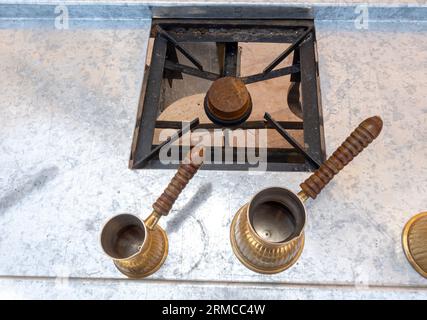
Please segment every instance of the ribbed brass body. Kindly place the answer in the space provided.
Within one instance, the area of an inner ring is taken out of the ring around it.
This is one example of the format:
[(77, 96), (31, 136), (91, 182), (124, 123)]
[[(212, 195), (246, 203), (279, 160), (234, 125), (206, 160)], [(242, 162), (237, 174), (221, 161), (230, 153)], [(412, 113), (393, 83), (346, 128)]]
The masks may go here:
[(304, 245), (304, 233), (302, 232), (296, 237), (286, 242), (281, 242), (275, 243), (266, 241), (260, 238), (249, 222), (249, 203), (239, 209), (233, 220), (230, 230), (230, 238), (233, 251), (239, 260), (248, 268), (258, 273), (271, 274), (278, 273), (285, 270), (294, 264), (298, 259), (302, 252)]
[(166, 233), (160, 226), (156, 225), (154, 229), (152, 230), (147, 229), (147, 236), (142, 247), (140, 249), (138, 253), (126, 259), (113, 259), (115, 265), (122, 273), (131, 278), (141, 278), (149, 276), (158, 270), (164, 262), (168, 253), (168, 241)]
[(406, 224), (402, 234), (402, 242), (405, 253), (409, 261), (416, 271), (422, 275), (422, 276), (427, 278), (427, 212), (422, 212), (412, 217)]

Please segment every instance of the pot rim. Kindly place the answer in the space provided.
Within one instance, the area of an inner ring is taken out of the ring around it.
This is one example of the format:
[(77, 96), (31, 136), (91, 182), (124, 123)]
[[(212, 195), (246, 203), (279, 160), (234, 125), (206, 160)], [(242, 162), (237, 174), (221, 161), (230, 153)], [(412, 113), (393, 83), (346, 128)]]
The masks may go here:
[[(252, 232), (253, 236), (261, 243), (265, 246), (270, 246), (279, 247), (287, 245), (292, 242), (299, 238), (303, 235), (306, 223), (307, 217), (307, 212), (304, 203), (300, 197), (296, 193), (291, 190), (287, 188), (280, 187), (276, 187), (268, 187), (261, 190), (254, 195), (247, 204), (246, 212), (245, 212), (249, 227)], [(251, 204), (256, 196), (260, 193), (270, 189), (281, 189), (289, 192), (295, 195), (298, 200), (301, 204), (304, 211), (304, 222), (299, 233), (290, 239), (286, 241), (280, 242), (270, 242), (260, 237), (253, 227), (250, 221), (249, 212), (250, 212)]]
[[(128, 261), (134, 258), (142, 253), (147, 245), (148, 241), (147, 242), (148, 234), (148, 230), (143, 220), (142, 220), (137, 216), (133, 214), (129, 213), (120, 213), (111, 217), (104, 223), (100, 233), (99, 240), (102, 249), (105, 254), (109, 257), (115, 261)], [(108, 253), (105, 250), (103, 245), (102, 244), (102, 236), (105, 228), (108, 223), (114, 219), (123, 215), (129, 215), (133, 217), (141, 222), (144, 229), (144, 240), (138, 251), (136, 252), (132, 255), (128, 257), (124, 258), (117, 258), (112, 256)]]

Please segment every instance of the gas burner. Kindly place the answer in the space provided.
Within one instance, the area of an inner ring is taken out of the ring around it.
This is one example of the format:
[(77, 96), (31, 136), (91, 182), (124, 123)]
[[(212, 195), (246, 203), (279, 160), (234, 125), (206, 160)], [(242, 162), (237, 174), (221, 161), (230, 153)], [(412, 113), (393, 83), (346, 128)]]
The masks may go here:
[(243, 81), (235, 77), (223, 77), (213, 82), (204, 99), (204, 108), (208, 117), (213, 123), (224, 126), (235, 126), (240, 124), (247, 120), (251, 113), (252, 107), (252, 102), (250, 94)]
[[(164, 164), (159, 161), (159, 151), (165, 146), (178, 151), (179, 159), (183, 159), (185, 149), (193, 145), (193, 139), (188, 146), (184, 142), (184, 136), (195, 129), (222, 130), (222, 140), (218, 143), (213, 141), (210, 150), (212, 160), (217, 152), (223, 153), (223, 163), (206, 163), (203, 169), (231, 170), (245, 170), (255, 166), (248, 160), (247, 153), (249, 149), (258, 154), (265, 151), (267, 171), (311, 171), (325, 160), (322, 113), (319, 90), (315, 43), (315, 28), (312, 20), (247, 19), (168, 19), (153, 19), (151, 33), (149, 51), (129, 164), (131, 169), (152, 168), (175, 168), (177, 164)], [(268, 138), (266, 147), (255, 146), (233, 147), (233, 158), (231, 162), (225, 159), (225, 151), (233, 140), (233, 132), (237, 129), (252, 133), (254, 129), (264, 132)], [(167, 139), (162, 138), (161, 130), (169, 129)], [(238, 162), (237, 157), (244, 154), (246, 163)], [(182, 122), (189, 124), (182, 128)]]

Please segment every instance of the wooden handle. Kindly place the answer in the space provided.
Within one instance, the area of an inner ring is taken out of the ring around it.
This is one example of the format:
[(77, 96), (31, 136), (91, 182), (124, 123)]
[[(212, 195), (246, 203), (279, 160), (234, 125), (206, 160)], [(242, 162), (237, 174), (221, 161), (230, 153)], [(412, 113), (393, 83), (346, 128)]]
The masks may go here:
[(155, 212), (164, 216), (168, 215), (174, 203), (183, 189), (199, 169), (203, 162), (203, 148), (199, 149), (193, 148), (180, 165), (177, 172), (163, 193), (156, 201), (152, 206)]
[(314, 200), (321, 191), (332, 179), (336, 174), (376, 138), (380, 134), (383, 124), (381, 117), (375, 116), (363, 121), (351, 134), (337, 150), (322, 164), (320, 168), (313, 173), (308, 179), (303, 182), (300, 186), (305, 194)]

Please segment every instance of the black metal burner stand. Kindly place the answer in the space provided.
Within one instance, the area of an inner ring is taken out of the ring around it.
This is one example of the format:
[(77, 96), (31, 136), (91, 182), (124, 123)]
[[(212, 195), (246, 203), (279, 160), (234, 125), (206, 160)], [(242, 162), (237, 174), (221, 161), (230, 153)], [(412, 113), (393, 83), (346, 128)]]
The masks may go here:
[[(160, 128), (183, 129), (180, 121), (157, 121), (160, 110), (163, 79), (171, 80), (182, 78), (182, 73), (212, 81), (224, 76), (232, 76), (239, 77), (238, 56), (238, 42), (292, 43), (292, 45), (281, 54), (260, 73), (239, 78), (246, 84), (262, 81), (290, 74), (294, 89), (293, 96), (298, 95), (301, 87), (300, 101), (302, 112), (302, 122), (284, 121), (277, 122), (267, 121), (246, 121), (235, 128), (245, 129), (281, 129), (304, 130), (304, 152), (295, 148), (267, 148), (267, 171), (310, 171), (325, 160), (325, 155), (322, 112), (321, 107), (315, 44), (315, 32), (312, 20), (285, 20), (273, 19), (269, 20), (207, 19), (153, 19), (151, 36), (155, 38), (150, 66), (146, 74), (145, 85), (142, 90), (129, 167), (133, 169), (148, 168), (176, 168), (175, 164), (166, 165), (159, 163), (158, 154), (160, 148), (180, 136), (183, 132), (178, 132), (175, 137), (159, 145), (153, 145), (154, 129)], [(181, 44), (187, 42), (213, 42), (223, 47), (223, 65), (219, 74), (205, 71), (201, 63), (187, 50)], [(202, 169), (231, 170), (245, 170), (255, 165), (248, 164), (223, 163), (221, 164), (205, 164)], [(208, 129), (222, 128), (214, 123), (200, 124), (195, 119), (190, 126), (190, 130), (196, 127)], [(291, 66), (276, 69), (274, 68), (293, 52), (293, 62)], [(180, 51), (194, 66), (181, 65), (177, 59), (175, 50)], [(245, 150), (233, 149), (234, 159)], [(180, 159), (184, 157), (180, 149)], [(212, 148), (212, 152), (219, 151)]]

